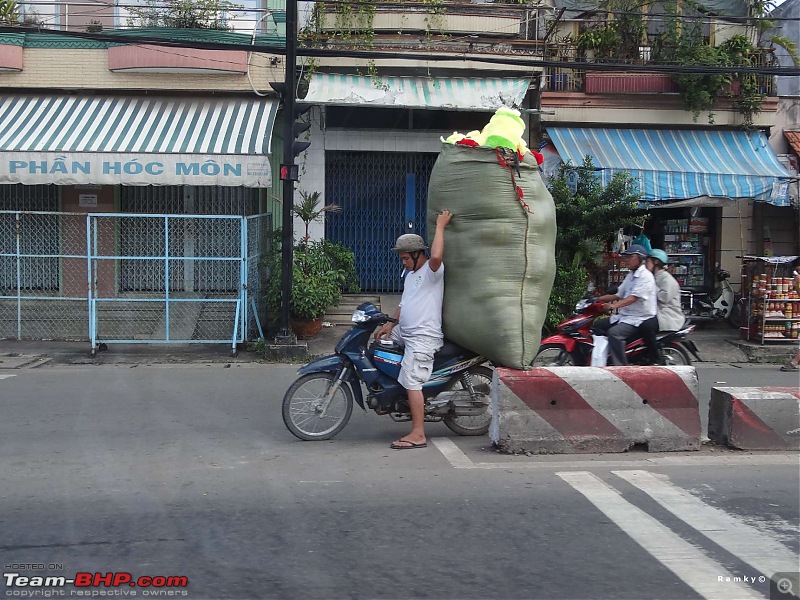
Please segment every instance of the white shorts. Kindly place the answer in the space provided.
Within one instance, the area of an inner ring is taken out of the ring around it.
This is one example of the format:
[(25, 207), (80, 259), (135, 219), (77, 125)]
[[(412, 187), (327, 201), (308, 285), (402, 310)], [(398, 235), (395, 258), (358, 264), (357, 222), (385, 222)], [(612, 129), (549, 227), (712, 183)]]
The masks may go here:
[(398, 381), (404, 389), (418, 392), (431, 377), (435, 353), (443, 346), (443, 339), (426, 336), (416, 336), (412, 338), (404, 338), (398, 325), (391, 330), (390, 339), (405, 348)]

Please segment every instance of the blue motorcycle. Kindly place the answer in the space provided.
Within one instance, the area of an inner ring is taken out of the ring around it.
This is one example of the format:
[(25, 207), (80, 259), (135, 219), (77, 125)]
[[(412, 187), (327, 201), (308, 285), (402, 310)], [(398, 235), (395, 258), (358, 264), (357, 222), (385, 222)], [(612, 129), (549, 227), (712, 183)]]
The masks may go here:
[[(368, 407), (380, 415), (389, 415), (396, 422), (410, 421), (410, 412), (405, 391), (397, 381), (403, 356), (403, 349), (390, 341), (369, 341), (375, 328), (394, 320), (377, 309), (374, 304), (367, 302), (358, 306), (352, 317), (353, 326), (344, 335), (335, 348), (335, 354), (318, 359), (300, 368), (298, 372), (300, 376), (288, 389), (282, 402), (282, 414), (285, 425), (295, 436), (303, 440), (326, 440), (334, 437), (347, 425), (352, 413), (354, 399), (364, 411)], [(486, 435), (491, 421), (490, 398), (492, 370), (484, 365), (486, 358), (445, 340), (443, 347), (435, 355), (432, 377), (423, 388), (426, 422), (443, 421), (448, 428), (462, 436)], [(366, 406), (362, 389), (366, 390)]]

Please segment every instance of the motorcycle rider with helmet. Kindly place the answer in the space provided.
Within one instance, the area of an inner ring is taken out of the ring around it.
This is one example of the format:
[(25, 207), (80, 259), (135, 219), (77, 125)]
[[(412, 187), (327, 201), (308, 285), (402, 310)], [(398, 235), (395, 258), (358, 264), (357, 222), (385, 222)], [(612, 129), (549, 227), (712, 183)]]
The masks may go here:
[(602, 295), (597, 300), (602, 303), (605, 311), (618, 310), (618, 314), (612, 316), (608, 319), (601, 319), (595, 322), (592, 334), (609, 337), (609, 360), (611, 365), (627, 365), (626, 348), (627, 340), (635, 336), (644, 322), (656, 316), (657, 310), (656, 286), (654, 276), (645, 266), (644, 261), (648, 254), (641, 245), (632, 244), (622, 255), (627, 257), (629, 272), (615, 294)]
[(430, 379), (435, 353), (443, 346), (442, 319), (442, 307), (444, 292), (444, 231), (452, 217), (451, 211), (445, 210), (437, 216), (436, 229), (428, 258), (425, 253), (428, 248), (420, 236), (413, 234), (400, 235), (392, 249), (399, 257), (407, 273), (400, 303), (394, 315), (397, 323), (388, 322), (375, 333), (375, 339), (380, 340), (387, 337), (405, 348), (398, 382), (406, 389), (412, 422), (412, 429), (410, 433), (392, 443), (390, 447), (397, 450), (427, 447), (424, 429), (424, 396), (421, 387)]
[(666, 364), (657, 342), (657, 331), (676, 331), (682, 328), (686, 320), (681, 305), (680, 286), (667, 269), (669, 258), (665, 251), (661, 249), (652, 249), (646, 261), (646, 267), (653, 273), (657, 290), (657, 316), (655, 327), (643, 327), (643, 331), (645, 342), (649, 348), (655, 364)]

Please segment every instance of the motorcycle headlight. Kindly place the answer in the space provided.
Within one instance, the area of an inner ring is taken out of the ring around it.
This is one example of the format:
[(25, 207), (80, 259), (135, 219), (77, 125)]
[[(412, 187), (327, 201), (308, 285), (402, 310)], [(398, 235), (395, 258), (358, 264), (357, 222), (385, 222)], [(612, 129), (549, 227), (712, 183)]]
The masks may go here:
[(352, 323), (363, 323), (367, 322), (370, 318), (365, 311), (360, 309), (356, 309), (353, 313), (351, 319)]

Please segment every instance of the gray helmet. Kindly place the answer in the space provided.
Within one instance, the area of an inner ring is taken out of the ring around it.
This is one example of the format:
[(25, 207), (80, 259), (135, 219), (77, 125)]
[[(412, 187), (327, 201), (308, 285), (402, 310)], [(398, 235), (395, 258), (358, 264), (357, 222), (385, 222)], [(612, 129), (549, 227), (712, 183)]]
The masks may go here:
[(407, 252), (409, 253), (428, 249), (422, 237), (415, 234), (403, 234), (397, 240), (395, 246), (391, 250), (397, 253)]

